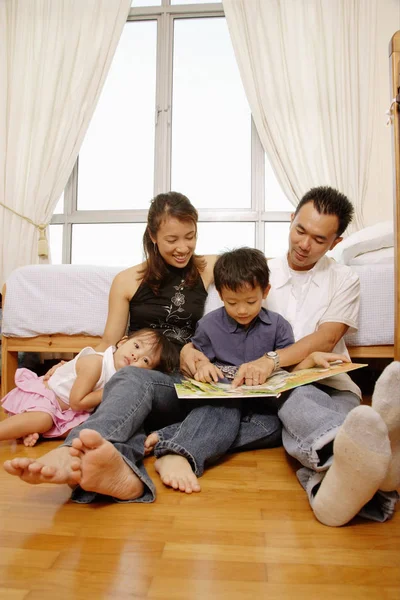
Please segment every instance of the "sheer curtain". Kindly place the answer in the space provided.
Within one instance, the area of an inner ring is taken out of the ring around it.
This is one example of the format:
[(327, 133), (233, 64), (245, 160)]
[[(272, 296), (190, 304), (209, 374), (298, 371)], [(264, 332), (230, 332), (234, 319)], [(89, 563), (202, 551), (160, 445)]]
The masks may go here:
[(377, 120), (382, 117), (376, 100), (377, 80), (377, 30), (378, 10), (385, 10), (385, 4), (374, 0), (309, 0), (302, 2), (291, 0), (223, 0), (224, 10), (243, 83), (259, 135), (279, 181), (287, 196), (294, 206), (308, 188), (318, 185), (331, 185), (348, 195), (355, 207), (354, 230), (363, 227), (363, 209), (369, 183), (373, 137)]
[(15, 0), (0, 3), (0, 166), (1, 174), (0, 199), (0, 286), (4, 283), (10, 272), (18, 266), (39, 262), (38, 251), (39, 234), (47, 225), (72, 169), (104, 82), (129, 12), (131, 0)]

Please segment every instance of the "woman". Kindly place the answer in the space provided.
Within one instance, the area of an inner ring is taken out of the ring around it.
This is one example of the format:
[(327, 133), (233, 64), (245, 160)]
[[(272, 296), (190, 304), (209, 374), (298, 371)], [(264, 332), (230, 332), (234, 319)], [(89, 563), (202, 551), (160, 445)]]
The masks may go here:
[[(62, 446), (41, 457), (40, 462), (25, 458), (9, 460), (4, 465), (8, 472), (32, 483), (46, 482), (79, 484), (73, 492), (72, 500), (86, 503), (94, 500), (97, 493), (112, 496), (115, 500), (149, 502), (154, 501), (154, 486), (142, 464), (145, 437), (144, 422), (150, 413), (156, 417), (158, 426), (182, 420), (186, 413), (175, 395), (174, 383), (180, 380), (179, 374), (171, 376), (155, 371), (124, 368), (114, 375), (105, 388), (102, 401), (95, 413), (81, 426), (76, 427)], [(200, 257), (195, 254), (198, 213), (185, 195), (173, 192), (155, 196), (151, 203), (143, 242), (146, 259), (144, 263), (124, 270), (115, 277), (109, 294), (109, 311), (103, 338), (96, 350), (101, 351), (114, 344), (124, 335), (130, 316), (130, 332), (146, 327), (160, 330), (181, 349), (189, 341), (203, 312), (209, 286), (212, 281), (215, 256)], [(187, 478), (185, 484), (196, 490), (196, 480), (188, 463), (181, 456), (171, 456), (170, 468), (183, 469), (179, 477)]]

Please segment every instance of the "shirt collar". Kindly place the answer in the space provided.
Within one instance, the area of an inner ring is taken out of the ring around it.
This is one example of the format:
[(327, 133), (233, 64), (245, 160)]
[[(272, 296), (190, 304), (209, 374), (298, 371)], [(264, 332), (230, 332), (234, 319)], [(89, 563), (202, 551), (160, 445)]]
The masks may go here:
[[(233, 318), (229, 316), (225, 309), (224, 310), (227, 321), (228, 329), (229, 333), (233, 333), (240, 329), (246, 330), (245, 328), (234, 320)], [(263, 323), (270, 325), (271, 321), (267, 310), (262, 307), (253, 323), (259, 318)]]
[[(325, 272), (328, 266), (330, 259), (324, 255), (319, 260), (314, 266), (313, 268), (308, 271), (311, 277), (311, 281), (319, 287), (322, 285), (325, 279)], [(287, 256), (281, 258), (281, 270), (277, 273), (274, 287), (278, 288), (282, 287), (288, 283), (291, 279), (291, 272), (287, 260)]]

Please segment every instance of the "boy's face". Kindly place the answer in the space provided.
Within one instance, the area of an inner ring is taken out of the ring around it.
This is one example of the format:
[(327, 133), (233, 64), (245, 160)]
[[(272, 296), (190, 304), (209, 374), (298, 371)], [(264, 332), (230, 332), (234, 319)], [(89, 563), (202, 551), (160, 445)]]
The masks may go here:
[(269, 285), (266, 290), (262, 290), (260, 286), (252, 287), (248, 284), (235, 291), (225, 287), (221, 289), (220, 297), (229, 316), (242, 326), (248, 326), (258, 314), (262, 306), (262, 301), (267, 297), (270, 287)]
[(154, 336), (147, 334), (135, 336), (134, 338), (124, 338), (118, 343), (117, 348), (114, 354), (114, 365), (117, 371), (118, 370), (126, 366), (131, 366), (149, 369), (155, 368), (159, 364), (160, 356), (160, 352), (154, 348)]

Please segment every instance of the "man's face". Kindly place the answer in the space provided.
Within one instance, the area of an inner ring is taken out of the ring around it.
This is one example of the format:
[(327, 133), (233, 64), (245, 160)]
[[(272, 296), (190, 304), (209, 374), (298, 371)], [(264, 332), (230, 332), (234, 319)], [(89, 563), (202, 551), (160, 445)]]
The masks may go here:
[(333, 249), (343, 238), (336, 236), (339, 224), (338, 216), (334, 215), (321, 214), (316, 210), (312, 201), (310, 201), (303, 206), (296, 216), (292, 215), (289, 236), (288, 265), (294, 270), (303, 271), (310, 270), (323, 255), (328, 251)]

